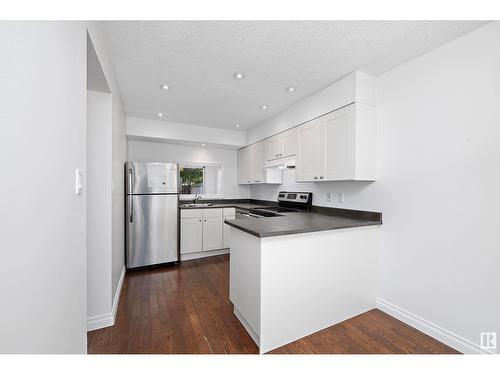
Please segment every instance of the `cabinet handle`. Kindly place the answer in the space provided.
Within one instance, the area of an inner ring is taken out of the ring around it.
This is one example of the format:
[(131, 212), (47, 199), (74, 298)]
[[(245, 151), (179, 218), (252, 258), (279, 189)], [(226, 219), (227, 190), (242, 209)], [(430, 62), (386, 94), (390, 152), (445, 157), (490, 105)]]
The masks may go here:
[(317, 179), (319, 178), (316, 176), (314, 176), (315, 181)]
[(321, 176), (320, 175), (320, 179), (323, 179), (325, 177)]
[(201, 218), (199, 221), (200, 222), (202, 222)]

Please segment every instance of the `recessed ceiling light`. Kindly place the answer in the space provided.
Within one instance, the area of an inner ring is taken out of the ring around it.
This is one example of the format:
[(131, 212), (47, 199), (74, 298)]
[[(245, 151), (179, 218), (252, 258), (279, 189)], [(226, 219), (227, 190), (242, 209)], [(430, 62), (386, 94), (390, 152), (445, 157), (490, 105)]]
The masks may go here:
[(267, 109), (267, 105), (261, 105), (260, 108), (264, 110)]
[(237, 128), (241, 126), (239, 124), (235, 124), (235, 128), (236, 126)]
[(201, 146), (205, 147), (207, 145), (204, 143), (202, 143)]
[(242, 73), (237, 72), (233, 74), (233, 78), (237, 80), (240, 80), (245, 78), (245, 75)]
[(164, 90), (169, 90), (169, 86), (166, 84), (162, 84), (160, 87)]
[(157, 114), (158, 117), (163, 117), (163, 113), (159, 112)]
[(292, 86), (288, 87), (285, 89), (285, 91), (290, 93), (296, 91), (297, 89), (296, 87)]

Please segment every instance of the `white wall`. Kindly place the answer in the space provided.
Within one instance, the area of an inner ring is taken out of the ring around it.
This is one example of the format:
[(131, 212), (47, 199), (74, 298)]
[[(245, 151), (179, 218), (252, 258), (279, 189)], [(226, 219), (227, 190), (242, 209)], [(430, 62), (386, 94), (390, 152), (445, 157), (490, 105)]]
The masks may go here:
[(120, 278), (124, 269), (124, 188), (124, 163), (127, 159), (126, 117), (120, 90), (118, 84), (113, 65), (107, 49), (105, 36), (98, 22), (88, 22), (86, 25), (104, 74), (112, 95), (112, 142), (111, 146), (112, 154), (112, 184), (114, 188), (112, 191), (112, 258), (111, 279), (113, 306), (114, 312), (116, 312), (116, 303), (118, 299), (118, 289)]
[(86, 160), (86, 30), (81, 22), (0, 22), (0, 100), (1, 104), (0, 117), (0, 159), (2, 163), (2, 177), (0, 187), (0, 254), (0, 353), (86, 353), (86, 195), (74, 195), (75, 168), (85, 170)]
[(246, 145), (247, 135), (246, 131), (224, 129), (201, 126), (164, 121), (145, 119), (133, 117), (127, 117), (127, 135), (135, 137), (141, 137), (161, 141), (172, 141), (176, 142), (183, 141), (191, 142), (200, 144), (204, 143), (216, 146), (221, 146), (242, 147)]
[(112, 160), (112, 99), (111, 94), (92, 91), (88, 91), (87, 96), (87, 196), (87, 317), (93, 319), (110, 314), (112, 305), (112, 279), (111, 275), (112, 265)]
[(129, 160), (133, 161), (160, 162), (193, 162), (222, 163), (224, 166), (224, 198), (248, 198), (250, 195), (250, 188), (245, 185), (238, 185), (237, 166), (237, 150), (233, 149), (210, 147), (193, 146), (145, 140), (130, 139), (128, 142)]
[[(293, 171), (288, 171), (282, 187), (252, 187), (252, 197), (273, 198), (279, 189), (314, 191), (314, 204), (377, 210), (383, 211), (384, 224), (380, 229), (379, 274), (378, 297), (397, 307), (395, 311), (408, 311), (416, 317), (416, 322), (432, 324), (419, 326), (444, 341), (462, 350), (470, 352), (478, 348), (481, 332), (500, 331), (500, 245), (498, 239), (498, 213), (500, 209), (500, 104), (500, 22), (494, 22), (442, 46), (378, 77), (378, 178), (374, 183), (353, 182), (298, 184), (293, 183)], [(327, 190), (346, 193), (344, 204), (325, 202)]]
[[(1, 200), (1, 211), (10, 213), (0, 218), (2, 245), (0, 300), (0, 352), (27, 353), (85, 353), (87, 324), (86, 225), (86, 143), (87, 91), (86, 60), (87, 26), (113, 94), (113, 121), (112, 144), (113, 176), (117, 186), (112, 198), (112, 260), (113, 272), (107, 273), (115, 290), (123, 267), (123, 163), (126, 159), (125, 115), (111, 63), (107, 55), (101, 30), (97, 23), (69, 22), (0, 22), (0, 35), (2, 47), (0, 76), (1, 80), (0, 98), (3, 103), (0, 122), (2, 129), (0, 152), (4, 172), (10, 182), (0, 184), (0, 195), (9, 198)], [(84, 190), (81, 195), (74, 195), (75, 168), (82, 170)]]

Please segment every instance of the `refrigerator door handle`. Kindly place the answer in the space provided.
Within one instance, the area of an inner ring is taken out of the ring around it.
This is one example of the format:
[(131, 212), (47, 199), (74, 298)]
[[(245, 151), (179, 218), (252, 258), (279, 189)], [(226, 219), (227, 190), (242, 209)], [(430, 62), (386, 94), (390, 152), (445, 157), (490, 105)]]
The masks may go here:
[(129, 222), (132, 223), (133, 221), (133, 204), (132, 200), (133, 198), (132, 196), (128, 196), (129, 208)]
[(133, 185), (132, 178), (133, 172), (132, 168), (129, 168), (128, 171), (129, 176), (128, 180), (129, 188), (129, 194), (132, 194)]

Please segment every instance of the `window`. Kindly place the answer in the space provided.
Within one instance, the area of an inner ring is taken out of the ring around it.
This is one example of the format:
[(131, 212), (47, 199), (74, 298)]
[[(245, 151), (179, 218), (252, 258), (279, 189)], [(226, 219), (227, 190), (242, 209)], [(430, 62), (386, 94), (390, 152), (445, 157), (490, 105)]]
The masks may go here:
[(181, 188), (181, 194), (203, 194), (204, 167), (198, 168), (186, 167), (182, 168), (182, 166), (180, 170)]
[(181, 194), (189, 196), (195, 195), (216, 196), (223, 196), (223, 165), (217, 164), (180, 162), (179, 164), (181, 188)]

